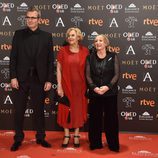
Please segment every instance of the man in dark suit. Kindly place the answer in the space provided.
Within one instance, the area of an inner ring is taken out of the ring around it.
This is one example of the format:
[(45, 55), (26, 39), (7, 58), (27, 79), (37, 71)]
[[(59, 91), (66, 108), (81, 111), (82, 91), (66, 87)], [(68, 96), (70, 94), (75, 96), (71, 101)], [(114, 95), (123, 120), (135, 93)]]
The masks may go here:
[(25, 109), (26, 109), (27, 100), (29, 93), (31, 98), (33, 106), (35, 120), (36, 138), (36, 143), (44, 147), (52, 147), (45, 139), (44, 110), (44, 105), (45, 93), (51, 89), (53, 77), (53, 49), (52, 38), (51, 34), (44, 31), (40, 30), (38, 25), (41, 15), (40, 11), (35, 8), (30, 8), (26, 14), (26, 20), (27, 28), (21, 30), (17, 30), (13, 38), (12, 44), (12, 48), (10, 56), (10, 71), (11, 85), (13, 89), (13, 98), (15, 110), (15, 131), (14, 142), (11, 147), (11, 151), (17, 151), (21, 145), (24, 138), (23, 126)]

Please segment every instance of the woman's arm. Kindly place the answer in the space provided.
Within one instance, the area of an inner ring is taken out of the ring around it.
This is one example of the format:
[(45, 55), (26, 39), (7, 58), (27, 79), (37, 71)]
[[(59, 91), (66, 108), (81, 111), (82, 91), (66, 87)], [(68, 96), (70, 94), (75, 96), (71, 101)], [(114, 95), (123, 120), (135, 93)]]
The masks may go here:
[(60, 62), (57, 61), (57, 92), (60, 97), (63, 97), (64, 95), (64, 94), (61, 81), (62, 81), (62, 67), (60, 63)]
[(94, 84), (92, 79), (91, 76), (90, 66), (89, 59), (89, 55), (86, 60), (86, 77), (88, 85), (88, 87), (92, 90), (94, 90), (94, 92), (100, 94), (100, 90), (99, 87), (98, 87)]
[(119, 56), (115, 55), (114, 66), (114, 75), (109, 85), (108, 84), (109, 88), (112, 88), (113, 85), (118, 82), (120, 73), (120, 67), (118, 57)]
[(100, 87), (101, 93), (102, 94), (106, 93), (108, 90), (112, 88), (114, 84), (118, 82), (119, 78), (120, 70), (119, 61), (117, 55), (115, 55), (114, 64), (114, 75), (110, 83), (104, 86), (102, 86)]

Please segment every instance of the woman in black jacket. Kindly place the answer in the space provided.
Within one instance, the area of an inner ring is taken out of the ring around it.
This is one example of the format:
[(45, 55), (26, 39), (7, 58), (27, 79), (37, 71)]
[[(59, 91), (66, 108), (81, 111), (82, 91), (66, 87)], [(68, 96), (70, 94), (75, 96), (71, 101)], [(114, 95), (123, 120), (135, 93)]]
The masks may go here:
[(89, 101), (89, 112), (90, 116), (89, 121), (89, 136), (90, 148), (91, 150), (103, 148), (102, 141), (102, 125), (104, 125), (104, 133), (105, 131), (108, 146), (111, 151), (119, 152), (119, 128), (118, 123), (117, 100), (117, 95), (118, 91), (117, 84), (119, 77), (120, 70), (118, 58), (116, 53), (114, 53), (110, 52), (106, 49), (109, 44), (109, 40), (108, 39), (105, 35), (101, 34), (102, 35), (97, 35), (94, 41), (94, 45), (95, 49), (93, 49), (93, 50), (87, 58), (86, 65), (86, 77), (89, 88), (88, 96), (90, 100)]

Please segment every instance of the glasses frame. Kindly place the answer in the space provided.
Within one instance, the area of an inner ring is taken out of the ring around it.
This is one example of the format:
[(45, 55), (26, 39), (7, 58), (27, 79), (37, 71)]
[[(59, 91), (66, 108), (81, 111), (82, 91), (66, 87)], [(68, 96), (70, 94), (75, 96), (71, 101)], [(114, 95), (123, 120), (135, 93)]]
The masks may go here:
[(32, 17), (26, 16), (25, 19), (27, 20), (31, 19), (29, 20), (35, 20), (40, 18), (38, 17)]

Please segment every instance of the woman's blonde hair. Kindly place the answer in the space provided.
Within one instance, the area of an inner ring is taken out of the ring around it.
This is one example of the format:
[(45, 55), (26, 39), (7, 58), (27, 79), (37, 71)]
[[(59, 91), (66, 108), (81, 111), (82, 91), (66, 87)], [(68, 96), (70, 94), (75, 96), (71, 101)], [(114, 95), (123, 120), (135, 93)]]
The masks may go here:
[(106, 35), (102, 34), (99, 34), (95, 37), (94, 42), (96, 38), (96, 37), (101, 36), (103, 37), (104, 41), (106, 44), (106, 46), (109, 46), (110, 43), (108, 37)]
[(72, 30), (74, 30), (79, 38), (79, 41), (82, 41), (83, 39), (83, 35), (80, 29), (79, 28), (71, 27), (73, 28), (69, 28), (66, 32), (66, 38), (68, 38), (69, 34)]

